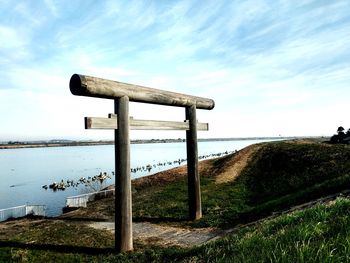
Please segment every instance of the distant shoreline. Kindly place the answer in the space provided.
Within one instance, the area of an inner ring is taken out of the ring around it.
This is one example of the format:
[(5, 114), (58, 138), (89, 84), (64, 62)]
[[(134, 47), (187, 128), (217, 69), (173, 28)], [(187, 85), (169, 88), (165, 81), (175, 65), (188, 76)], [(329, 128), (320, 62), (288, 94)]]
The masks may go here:
[[(33, 148), (60, 147), (83, 146), (88, 146), (111, 145), (115, 144), (113, 140), (104, 140), (102, 141), (69, 141), (55, 142), (51, 141), (43, 142), (44, 141), (36, 142), (14, 142), (6, 144), (0, 144), (0, 149), (10, 149)], [(287, 137), (252, 137), (230, 138), (216, 138), (198, 139), (198, 142), (226, 141), (231, 141), (254, 140), (275, 140), (282, 139), (280, 140), (290, 139), (295, 139), (310, 138), (310, 137), (292, 136)], [(162, 143), (176, 143), (185, 142), (185, 139), (152, 139), (148, 140), (132, 140), (130, 144), (139, 144)], [(320, 136), (311, 137), (312, 138), (325, 138)]]

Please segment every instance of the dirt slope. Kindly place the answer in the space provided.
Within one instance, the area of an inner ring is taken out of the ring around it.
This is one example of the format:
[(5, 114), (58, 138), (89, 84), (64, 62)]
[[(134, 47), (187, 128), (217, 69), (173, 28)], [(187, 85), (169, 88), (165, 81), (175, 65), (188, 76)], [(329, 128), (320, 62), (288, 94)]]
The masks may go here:
[(261, 148), (261, 144), (256, 144), (247, 147), (238, 152), (227, 159), (225, 164), (223, 164), (224, 170), (217, 174), (216, 177), (216, 183), (219, 184), (231, 182), (238, 176), (239, 176), (242, 171), (249, 163), (252, 159), (255, 153)]
[[(261, 148), (261, 144), (255, 144), (247, 147), (233, 154), (228, 155), (223, 157), (213, 159), (201, 161), (199, 163), (199, 172), (200, 176), (213, 177), (213, 175), (216, 179), (216, 183), (219, 184), (230, 182), (234, 180), (242, 171), (249, 163), (256, 152)], [(153, 175), (140, 178), (133, 180), (133, 186), (137, 188), (141, 188), (158, 185), (161, 185), (176, 181), (183, 177), (187, 176), (187, 166), (182, 166), (176, 168), (158, 173)]]

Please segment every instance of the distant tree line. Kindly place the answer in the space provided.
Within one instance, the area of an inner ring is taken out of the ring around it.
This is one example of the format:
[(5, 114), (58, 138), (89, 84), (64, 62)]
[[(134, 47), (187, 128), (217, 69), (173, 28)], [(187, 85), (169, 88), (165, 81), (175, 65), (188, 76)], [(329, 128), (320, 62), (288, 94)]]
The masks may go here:
[(14, 145), (25, 144), (23, 142), (19, 141), (9, 141), (8, 144), (10, 145)]
[(330, 140), (331, 143), (336, 144), (350, 144), (350, 127), (345, 133), (345, 131), (344, 127), (340, 126), (337, 130), (337, 134), (333, 135)]

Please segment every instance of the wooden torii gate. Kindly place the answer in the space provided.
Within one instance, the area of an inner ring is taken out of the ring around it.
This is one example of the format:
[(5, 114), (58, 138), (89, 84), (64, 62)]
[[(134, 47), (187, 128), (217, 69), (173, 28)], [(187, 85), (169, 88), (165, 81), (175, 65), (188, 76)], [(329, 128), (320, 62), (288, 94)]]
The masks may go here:
[[(103, 118), (85, 117), (85, 129), (114, 129), (115, 133), (115, 246), (117, 251), (121, 252), (133, 250), (132, 225), (132, 201), (130, 167), (130, 144), (129, 129), (142, 130), (186, 130), (187, 163), (188, 171), (188, 188), (189, 216), (191, 220), (201, 219), (202, 215), (200, 187), (200, 178), (198, 172), (198, 159), (197, 130), (208, 130), (208, 124), (204, 123), (198, 123), (196, 117), (196, 109), (205, 109), (210, 110), (214, 108), (215, 102), (210, 99), (187, 95), (130, 84), (83, 75), (73, 74), (70, 80), (70, 92), (75, 95), (110, 99), (114, 99), (114, 114), (109, 114), (109, 118)], [(185, 122), (162, 121), (148, 120), (137, 120), (129, 117), (129, 101), (172, 106), (185, 107), (186, 118)]]

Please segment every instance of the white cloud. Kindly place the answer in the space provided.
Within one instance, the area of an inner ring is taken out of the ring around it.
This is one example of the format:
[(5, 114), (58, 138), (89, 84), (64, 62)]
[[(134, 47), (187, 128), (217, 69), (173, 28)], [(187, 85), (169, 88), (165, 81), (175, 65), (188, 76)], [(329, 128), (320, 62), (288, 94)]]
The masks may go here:
[(51, 13), (54, 17), (58, 17), (58, 11), (56, 6), (54, 2), (52, 1), (54, 0), (44, 0), (44, 2), (46, 6), (50, 11)]
[(10, 49), (19, 48), (25, 45), (27, 42), (19, 32), (15, 29), (11, 27), (0, 25), (0, 37), (2, 40), (0, 43), (0, 48), (3, 49)]
[(141, 31), (155, 23), (156, 19), (158, 15), (155, 11), (155, 4), (151, 2), (137, 1), (128, 1), (123, 3), (119, 1), (106, 1), (103, 13), (105, 13), (107, 18), (115, 21), (116, 22), (111, 25), (113, 28), (117, 28), (129, 30), (134, 30)]
[(25, 24), (25, 29), (27, 30), (31, 30), (38, 27), (42, 25), (46, 19), (46, 16), (42, 15), (38, 15), (38, 10), (33, 10), (30, 8), (30, 4), (27, 2), (18, 2), (14, 7), (14, 11), (16, 11), (16, 20), (19, 26), (20, 25)]
[[(72, 73), (78, 73), (205, 97), (213, 98), (217, 106), (211, 111), (198, 111), (198, 118), (203, 122), (209, 122), (211, 127), (209, 133), (201, 133), (200, 137), (239, 136), (295, 135), (327, 133), (325, 121), (330, 125), (350, 126), (341, 122), (346, 118), (340, 113), (347, 110), (350, 57), (348, 49), (350, 24), (348, 17), (350, 6), (348, 1), (323, 2), (311, 1), (277, 1), (273, 3), (257, 0), (252, 1), (202, 2), (189, 1), (152, 3), (136, 1), (76, 2), (57, 2), (46, 0), (41, 4), (31, 5), (20, 1), (3, 18), (0, 27), (0, 37), (8, 41), (0, 41), (0, 90), (6, 88), (0, 95), (0, 119), (6, 119), (7, 125), (0, 135), (15, 129), (18, 135), (25, 130), (32, 135), (90, 136), (97, 138), (111, 135), (100, 131), (83, 131), (81, 122), (84, 115), (105, 116), (113, 109), (112, 101), (78, 97), (70, 94), (68, 84)], [(131, 112), (136, 118), (147, 119), (184, 120), (184, 109), (137, 104), (131, 104)], [(133, 132), (133, 136), (180, 136), (178, 133)], [(35, 116), (36, 125), (31, 126), (27, 119), (18, 123), (14, 121), (27, 112)], [(19, 108), (11, 112), (11, 118), (7, 120), (6, 113), (11, 103), (17, 105), (23, 105), (26, 111)], [(79, 12), (73, 11), (79, 7)]]

